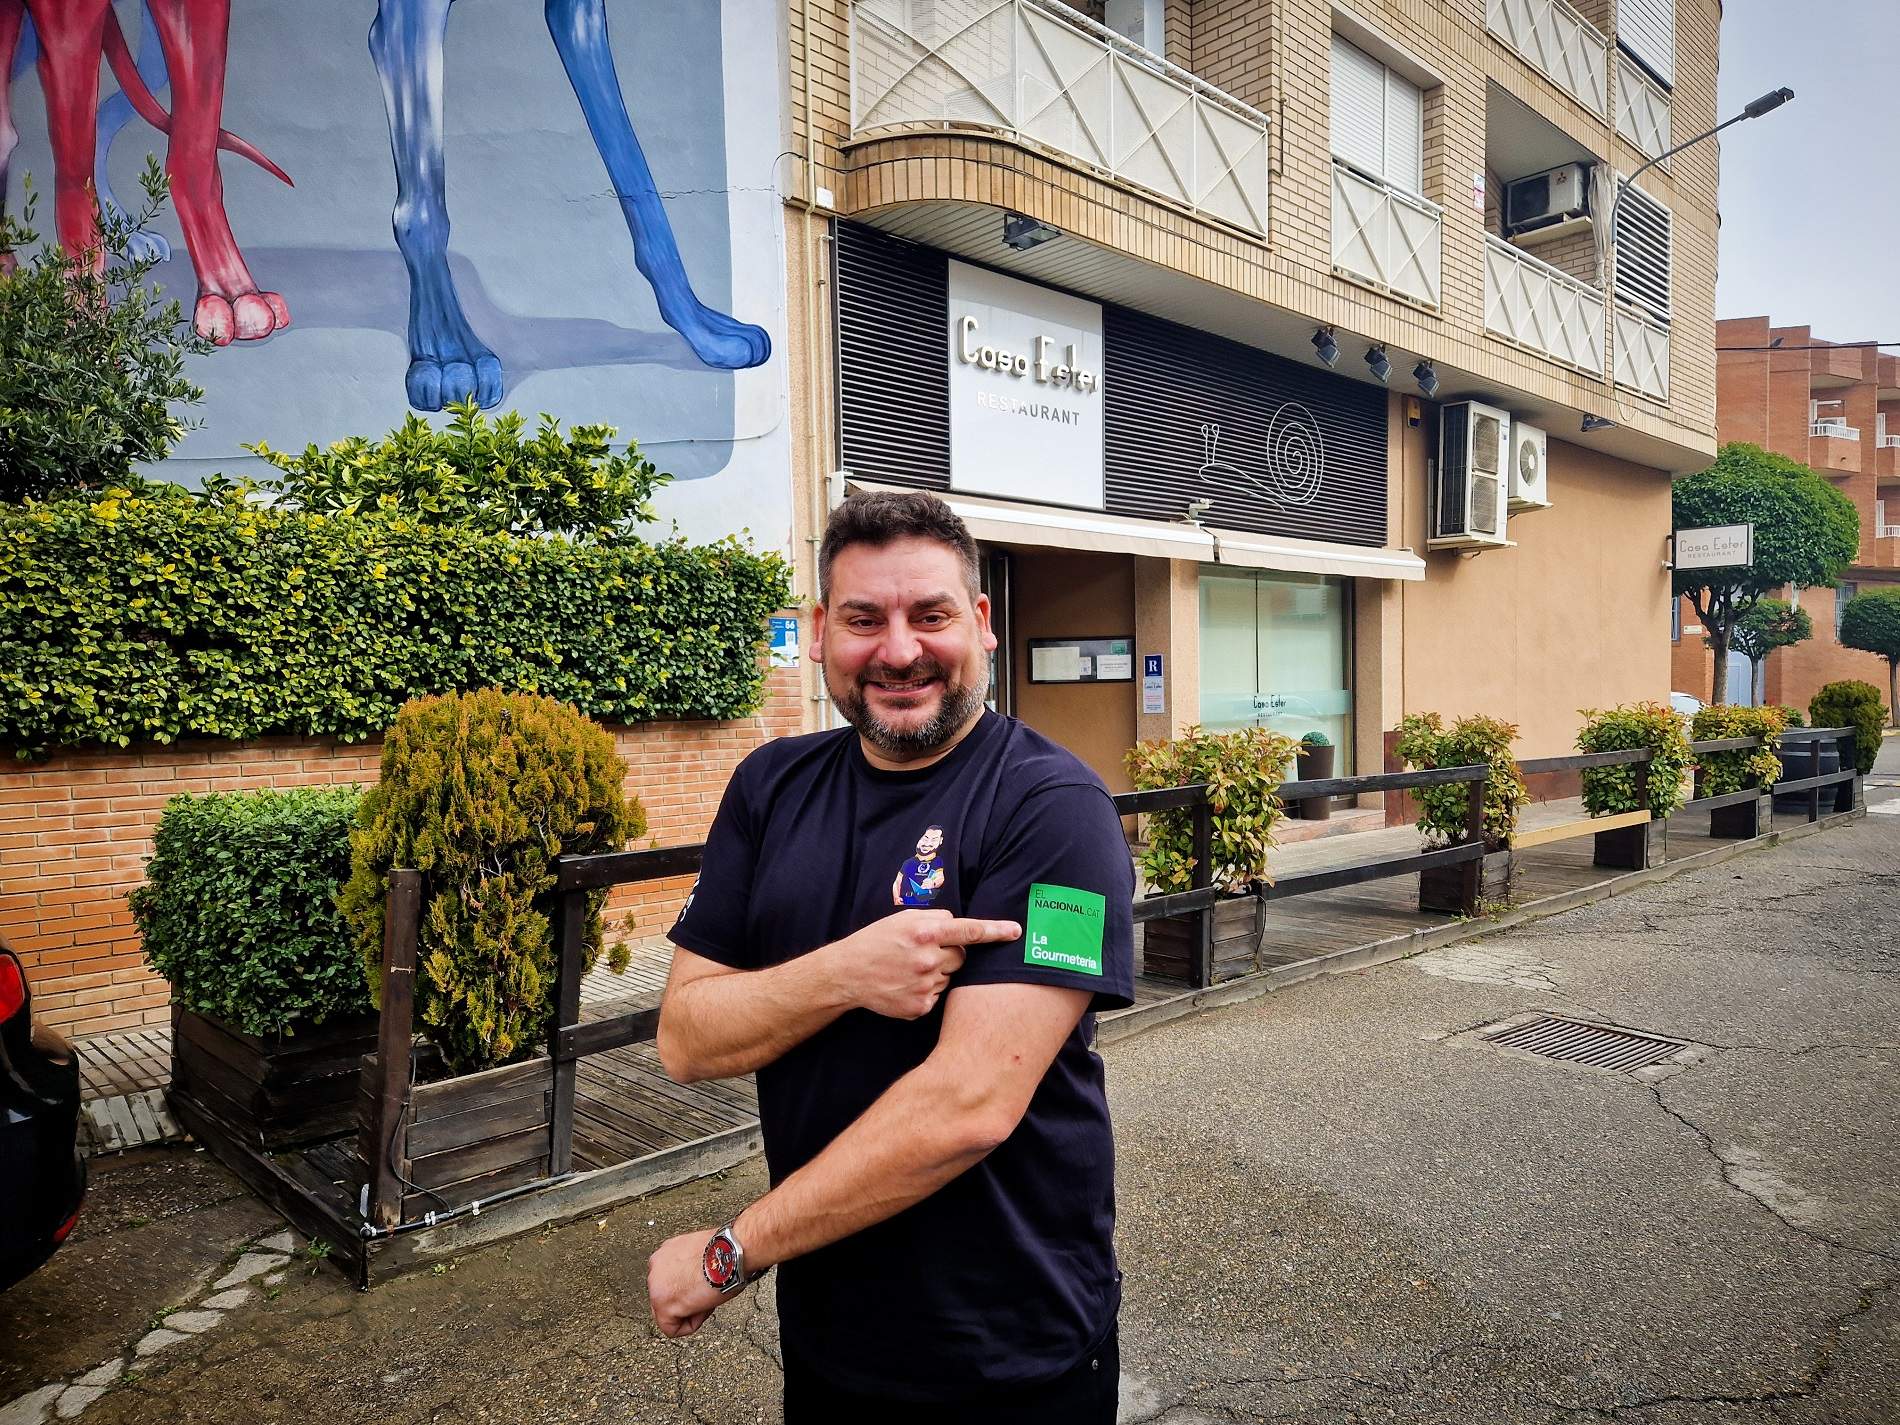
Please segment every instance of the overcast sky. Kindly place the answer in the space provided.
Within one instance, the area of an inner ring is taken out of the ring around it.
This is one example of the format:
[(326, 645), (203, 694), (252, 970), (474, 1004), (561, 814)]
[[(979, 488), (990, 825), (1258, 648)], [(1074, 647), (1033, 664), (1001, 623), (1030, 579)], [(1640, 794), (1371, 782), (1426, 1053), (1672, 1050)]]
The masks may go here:
[(1816, 335), (1835, 340), (1900, 340), (1900, 184), (1890, 163), (1900, 120), (1900, 4), (1895, 0), (1726, 0), (1721, 36), (1719, 113), (1726, 119), (1755, 97), (1783, 84), (1796, 90), (1796, 100), (1769, 115), (1737, 125), (1722, 135), (1720, 204), (1722, 219), (1718, 316), (1769, 315), (1778, 325), (1811, 325)]

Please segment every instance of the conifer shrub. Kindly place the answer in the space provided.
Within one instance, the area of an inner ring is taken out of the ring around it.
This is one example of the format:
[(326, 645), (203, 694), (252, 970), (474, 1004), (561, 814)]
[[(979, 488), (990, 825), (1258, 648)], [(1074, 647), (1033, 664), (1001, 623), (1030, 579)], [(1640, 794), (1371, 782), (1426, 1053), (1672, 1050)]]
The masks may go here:
[[(628, 769), (606, 731), (552, 698), (489, 689), (417, 699), (403, 706), (385, 740), (379, 784), (365, 796), (352, 842), (352, 874), (339, 899), (373, 989), (379, 990), (385, 897), (392, 867), (420, 869), (425, 878), (415, 992), (418, 1025), (454, 1073), (468, 1073), (529, 1058), (549, 1036), (558, 964), (554, 857), (616, 850), (645, 831), (644, 811), (622, 788)], [(583, 960), (591, 970), (602, 946), (604, 890), (588, 897)]]
[(1856, 733), (1855, 744), (1858, 770), (1863, 775), (1870, 773), (1878, 756), (1887, 716), (1880, 692), (1876, 686), (1861, 680), (1841, 680), (1824, 685), (1810, 701), (1809, 710), (1815, 727), (1853, 727)]

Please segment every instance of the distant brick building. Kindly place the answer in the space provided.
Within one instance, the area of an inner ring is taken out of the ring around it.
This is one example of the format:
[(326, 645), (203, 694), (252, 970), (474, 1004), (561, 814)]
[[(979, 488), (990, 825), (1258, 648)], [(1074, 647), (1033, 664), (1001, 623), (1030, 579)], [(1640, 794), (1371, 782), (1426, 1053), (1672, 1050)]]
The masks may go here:
[[(1803, 463), (1828, 477), (1857, 506), (1862, 532), (1858, 556), (1836, 587), (1796, 591), (1793, 597), (1814, 621), (1814, 638), (1768, 657), (1760, 700), (1805, 708), (1815, 692), (1828, 682), (1855, 677), (1886, 690), (1888, 669), (1880, 657), (1842, 647), (1837, 635), (1840, 608), (1859, 591), (1900, 581), (1900, 358), (1868, 348), (1836, 346), (1814, 337), (1807, 326), (1776, 327), (1765, 316), (1717, 322), (1717, 427), (1721, 442), (1746, 441)], [(1673, 650), (1673, 687), (1707, 699), (1713, 664), (1693, 609), (1683, 600)]]

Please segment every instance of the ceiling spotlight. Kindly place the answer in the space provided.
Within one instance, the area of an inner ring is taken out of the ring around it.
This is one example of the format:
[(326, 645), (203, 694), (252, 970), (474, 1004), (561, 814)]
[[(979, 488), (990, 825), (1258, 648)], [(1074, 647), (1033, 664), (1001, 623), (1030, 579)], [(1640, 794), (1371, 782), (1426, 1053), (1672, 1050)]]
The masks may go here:
[(1612, 419), (1592, 414), (1585, 414), (1582, 419), (1581, 426), (1582, 433), (1591, 433), (1597, 431), (1616, 428), (1618, 423)]
[(1421, 360), (1415, 367), (1412, 374), (1422, 393), (1428, 398), (1433, 397), (1440, 387), (1440, 382), (1436, 374), (1434, 364), (1429, 360)]
[(1330, 327), (1319, 327), (1313, 334), (1312, 341), (1317, 357), (1329, 368), (1336, 365), (1340, 356), (1340, 351), (1335, 339), (1334, 329)]
[(1368, 348), (1365, 354), (1365, 360), (1374, 378), (1383, 384), (1388, 381), (1392, 368), (1391, 363), (1387, 356), (1385, 345), (1375, 345)]
[(1003, 240), (1006, 245), (1019, 251), (1024, 251), (1062, 235), (1060, 229), (1028, 216), (1012, 212), (1006, 212), (1003, 230)]

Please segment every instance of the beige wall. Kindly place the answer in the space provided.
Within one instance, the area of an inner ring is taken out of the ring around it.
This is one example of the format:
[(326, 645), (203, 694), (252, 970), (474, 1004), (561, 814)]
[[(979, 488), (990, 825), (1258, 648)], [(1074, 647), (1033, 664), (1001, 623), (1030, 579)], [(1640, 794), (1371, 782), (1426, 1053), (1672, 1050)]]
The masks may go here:
[[(1517, 545), (1467, 557), (1455, 552), (1427, 553), (1427, 580), (1402, 586), (1398, 702), (1407, 712), (1482, 713), (1520, 724), (1519, 755), (1546, 756), (1571, 751), (1581, 709), (1640, 699), (1664, 700), (1670, 689), (1669, 588), (1663, 560), (1670, 519), (1670, 483), (1656, 472), (1618, 462), (1553, 439), (1549, 447), (1550, 509), (1511, 516), (1508, 532)], [(1425, 502), (1422, 479), (1412, 483), (1403, 542), (1425, 551)], [(1423, 471), (1423, 429), (1408, 433), (1410, 469)]]
[(1051, 549), (1012, 549), (1012, 603), (1016, 714), (1026, 724), (1070, 749), (1117, 792), (1132, 789), (1121, 760), (1136, 739), (1136, 713), (1139, 703), (1139, 663), (1134, 683), (1036, 685), (1029, 682), (1029, 638), (1133, 636), (1136, 632), (1135, 563), (1133, 556), (1077, 553)]

